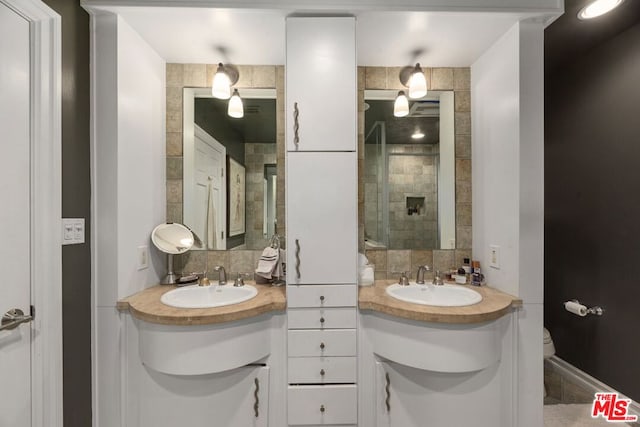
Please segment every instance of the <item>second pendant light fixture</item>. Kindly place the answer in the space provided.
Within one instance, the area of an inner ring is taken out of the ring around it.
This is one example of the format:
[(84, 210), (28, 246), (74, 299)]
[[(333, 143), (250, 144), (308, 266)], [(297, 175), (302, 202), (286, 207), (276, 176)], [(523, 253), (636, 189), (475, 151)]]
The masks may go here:
[[(423, 98), (427, 93), (427, 82), (423, 71), (418, 62), (414, 67), (405, 67), (400, 73), (400, 80), (402, 84), (408, 88), (408, 92), (409, 98)], [(407, 96), (404, 91), (399, 91), (394, 104), (394, 116), (399, 117), (406, 117), (409, 113), (409, 104)]]
[(212, 96), (219, 99), (229, 99), (227, 114), (231, 117), (236, 118), (242, 118), (244, 114), (243, 107), (243, 103), (237, 88), (234, 88), (233, 93), (231, 91), (231, 87), (239, 80), (239, 73), (236, 67), (229, 65), (226, 66), (219, 62), (218, 68), (213, 78), (212, 85)]

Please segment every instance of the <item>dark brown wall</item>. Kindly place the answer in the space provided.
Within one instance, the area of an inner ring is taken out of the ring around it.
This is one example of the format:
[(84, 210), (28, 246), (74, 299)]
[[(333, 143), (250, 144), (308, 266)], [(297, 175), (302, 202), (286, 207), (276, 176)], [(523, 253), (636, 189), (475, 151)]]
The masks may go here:
[[(638, 113), (640, 102), (640, 23), (623, 31), (574, 58), (567, 58), (563, 65), (545, 77), (545, 324), (551, 332), (558, 356), (635, 400), (640, 402), (640, 364), (637, 360), (640, 349), (638, 330), (640, 326), (640, 268), (640, 117)], [(603, 317), (589, 316), (582, 319), (563, 310), (563, 302), (575, 298), (588, 306), (599, 305), (606, 309)]]
[(91, 306), (90, 207), (90, 189), (89, 122), (90, 118), (89, 67), (89, 16), (79, 5), (79, 1), (65, 0), (43, 0), (62, 17), (62, 217), (85, 218), (86, 237), (83, 245), (63, 246), (62, 256), (63, 328), (63, 375), (64, 427), (86, 427), (91, 425), (92, 414), (91, 397)]

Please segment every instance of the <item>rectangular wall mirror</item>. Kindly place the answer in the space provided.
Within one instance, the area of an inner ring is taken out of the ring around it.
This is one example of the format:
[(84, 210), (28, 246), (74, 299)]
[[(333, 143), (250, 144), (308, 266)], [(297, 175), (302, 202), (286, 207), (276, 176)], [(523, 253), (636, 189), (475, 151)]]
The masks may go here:
[(365, 151), (364, 172), (361, 177), (364, 181), (365, 249), (456, 249), (455, 156), (454, 95), (453, 91), (430, 91), (423, 99), (409, 99), (409, 114), (403, 117), (394, 117), (394, 101), (399, 92), (393, 90), (365, 90)]
[(244, 118), (232, 118), (227, 113), (228, 100), (213, 99), (210, 88), (183, 88), (183, 222), (200, 237), (206, 250), (245, 249), (263, 249), (278, 230), (276, 215), (277, 173), (276, 132), (276, 89), (242, 89), (241, 94), (244, 106)]

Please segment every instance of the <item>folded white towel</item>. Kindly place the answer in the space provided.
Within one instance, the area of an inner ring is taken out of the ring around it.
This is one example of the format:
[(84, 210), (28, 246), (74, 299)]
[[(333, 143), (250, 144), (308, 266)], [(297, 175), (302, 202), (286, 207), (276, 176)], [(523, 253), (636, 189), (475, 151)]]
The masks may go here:
[(374, 275), (374, 270), (373, 266), (369, 265), (367, 265), (360, 268), (359, 281), (359, 285), (362, 286), (366, 286), (371, 285), (375, 282)]
[(279, 261), (279, 250), (275, 248), (270, 247), (266, 247), (263, 251), (256, 270), (255, 271), (256, 274), (267, 279), (271, 279), (275, 272), (278, 267)]

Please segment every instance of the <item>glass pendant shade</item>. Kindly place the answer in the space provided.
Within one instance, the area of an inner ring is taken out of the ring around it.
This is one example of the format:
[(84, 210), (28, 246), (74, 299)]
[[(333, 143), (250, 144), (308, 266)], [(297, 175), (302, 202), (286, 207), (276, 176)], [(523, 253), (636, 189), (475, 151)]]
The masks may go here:
[(404, 91), (400, 91), (394, 103), (394, 117), (406, 117), (409, 113), (409, 106), (408, 99), (405, 94)]
[(212, 87), (212, 94), (215, 98), (224, 99), (229, 99), (231, 95), (231, 81), (228, 74), (226, 72), (222, 63), (220, 63), (216, 72), (213, 78)]
[(424, 97), (427, 93), (427, 84), (425, 76), (419, 64), (416, 64), (415, 68), (409, 80), (409, 98), (420, 98)]
[(592, 19), (605, 14), (609, 12), (619, 6), (624, 0), (595, 0), (580, 10), (578, 14), (579, 19), (583, 20)]
[(235, 118), (242, 118), (244, 114), (242, 98), (240, 97), (237, 89), (234, 89), (233, 94), (229, 100), (228, 107), (228, 116)]

